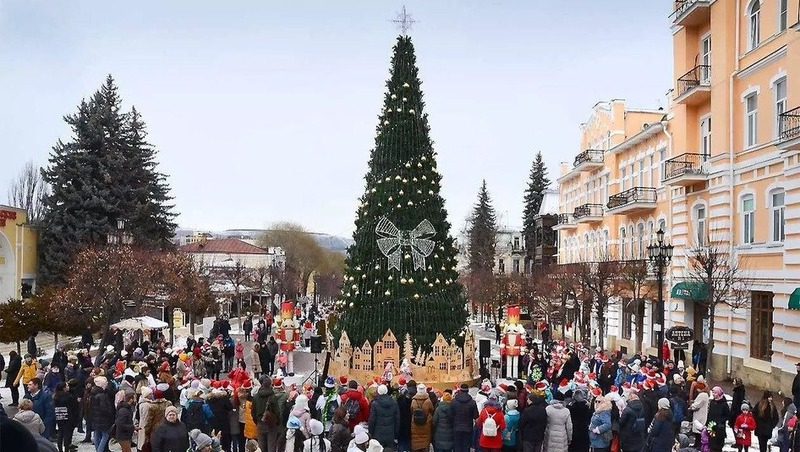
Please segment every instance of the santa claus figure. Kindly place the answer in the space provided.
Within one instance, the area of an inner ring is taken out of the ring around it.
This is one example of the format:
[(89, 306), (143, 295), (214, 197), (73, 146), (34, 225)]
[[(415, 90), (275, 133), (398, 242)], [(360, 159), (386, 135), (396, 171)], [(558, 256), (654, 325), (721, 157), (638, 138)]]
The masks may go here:
[(507, 321), (503, 329), (503, 335), (500, 351), (505, 363), (504, 378), (517, 379), (519, 376), (519, 361), (521, 356), (525, 351), (525, 328), (519, 323), (520, 315), (520, 310), (519, 306), (509, 306), (507, 316)]
[(292, 302), (283, 302), (281, 308), (281, 315), (277, 333), (277, 341), (280, 346), (280, 350), (286, 353), (288, 360), (286, 370), (289, 376), (294, 376), (293, 365), (293, 354), (295, 349), (299, 344), (300, 336), (299, 323), (294, 316), (295, 310)]

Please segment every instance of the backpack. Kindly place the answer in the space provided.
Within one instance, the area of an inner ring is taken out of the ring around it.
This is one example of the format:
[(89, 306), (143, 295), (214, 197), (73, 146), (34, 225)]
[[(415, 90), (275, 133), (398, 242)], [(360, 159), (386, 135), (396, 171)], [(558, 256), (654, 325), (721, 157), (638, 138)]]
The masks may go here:
[(416, 406), (413, 411), (412, 416), (413, 421), (415, 425), (422, 426), (426, 426), (428, 419), (428, 415), (424, 409), (424, 403), (420, 401), (416, 401)]
[(359, 418), (361, 407), (360, 409), (360, 404), (358, 400), (352, 397), (351, 397), (344, 403), (344, 407), (348, 415), (348, 419), (353, 422)]
[(644, 417), (641, 417), (637, 415), (632, 425), (632, 431), (635, 433), (641, 433), (645, 432), (646, 428), (646, 422)]
[(489, 414), (487, 418), (484, 422), (482, 426), (482, 430), (481, 432), (483, 436), (488, 437), (496, 437), (498, 432), (498, 427), (497, 422), (493, 419), (494, 414)]

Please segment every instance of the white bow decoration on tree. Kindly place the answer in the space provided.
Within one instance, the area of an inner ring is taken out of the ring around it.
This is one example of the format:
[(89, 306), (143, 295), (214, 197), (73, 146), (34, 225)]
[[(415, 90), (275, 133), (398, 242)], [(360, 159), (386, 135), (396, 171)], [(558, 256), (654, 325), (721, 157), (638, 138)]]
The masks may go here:
[(389, 269), (393, 268), (399, 271), (401, 267), (402, 247), (409, 247), (413, 258), (414, 270), (420, 270), (425, 268), (425, 258), (431, 254), (435, 246), (435, 241), (429, 239), (437, 233), (429, 220), (425, 219), (412, 230), (400, 230), (389, 220), (385, 217), (381, 217), (374, 232), (378, 235), (377, 244), (382, 254), (388, 258)]

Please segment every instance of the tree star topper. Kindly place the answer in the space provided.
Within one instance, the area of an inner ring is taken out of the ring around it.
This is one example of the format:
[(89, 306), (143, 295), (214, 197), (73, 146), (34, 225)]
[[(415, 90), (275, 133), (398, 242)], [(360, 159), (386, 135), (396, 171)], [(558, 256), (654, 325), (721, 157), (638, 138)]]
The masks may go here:
[(404, 5), (401, 12), (397, 14), (396, 19), (391, 21), (396, 24), (400, 30), (400, 31), (403, 36), (407, 36), (414, 23), (417, 23), (410, 14), (408, 14)]
[(425, 258), (431, 254), (435, 246), (435, 241), (429, 239), (437, 233), (428, 219), (423, 219), (412, 231), (400, 230), (389, 220), (385, 217), (381, 217), (376, 227), (375, 231), (378, 236), (377, 243), (382, 254), (388, 258), (389, 269), (393, 268), (399, 271), (401, 266), (402, 247), (409, 247), (413, 258), (414, 270), (421, 270), (425, 268)]

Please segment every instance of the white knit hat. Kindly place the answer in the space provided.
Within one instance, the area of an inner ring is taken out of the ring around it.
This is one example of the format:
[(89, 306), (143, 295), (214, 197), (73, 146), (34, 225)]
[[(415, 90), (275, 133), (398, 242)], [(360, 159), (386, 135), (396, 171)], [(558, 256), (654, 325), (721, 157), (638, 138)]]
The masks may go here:
[(386, 385), (381, 384), (381, 385), (378, 386), (377, 393), (380, 395), (385, 395), (388, 393), (388, 389)]

